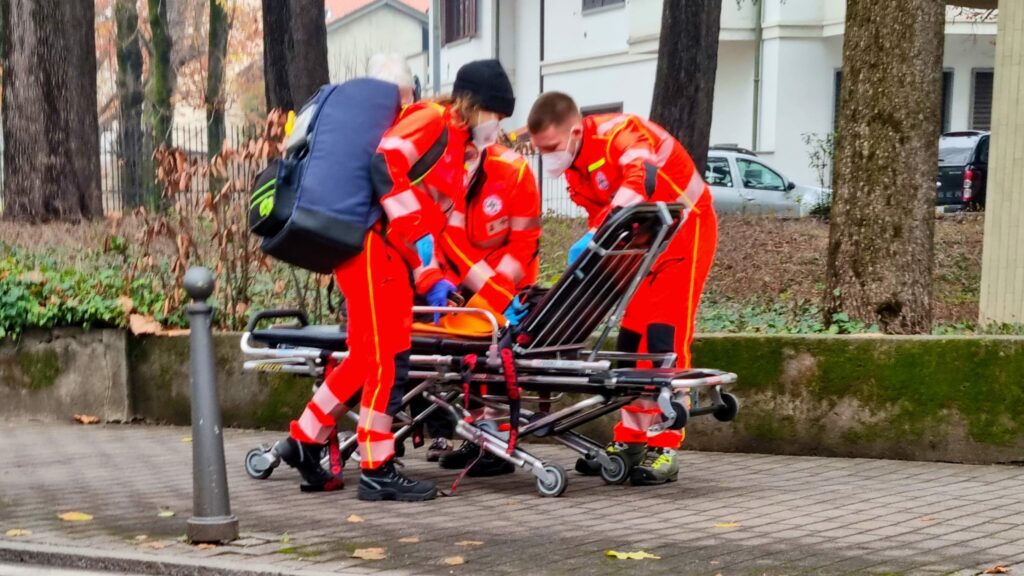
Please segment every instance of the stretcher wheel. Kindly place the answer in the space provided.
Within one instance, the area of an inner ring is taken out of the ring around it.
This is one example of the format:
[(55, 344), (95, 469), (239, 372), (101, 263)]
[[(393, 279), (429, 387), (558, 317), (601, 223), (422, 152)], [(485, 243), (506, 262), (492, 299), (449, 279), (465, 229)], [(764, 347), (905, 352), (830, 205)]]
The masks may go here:
[(270, 477), (279, 462), (275, 459), (273, 464), (268, 464), (267, 460), (264, 456), (270, 451), (262, 447), (251, 449), (246, 455), (245, 460), (245, 469), (248, 475), (255, 479), (266, 479)]
[(544, 478), (538, 477), (536, 482), (538, 491), (542, 497), (557, 497), (563, 494), (567, 487), (568, 481), (567, 475), (564, 469), (560, 466), (556, 464), (547, 464), (542, 469), (547, 473), (554, 476), (554, 481), (546, 482)]
[(723, 404), (716, 409), (713, 413), (714, 418), (721, 422), (728, 422), (733, 420), (738, 413), (739, 407), (739, 401), (734, 395), (727, 393), (723, 393), (721, 396)]
[(600, 470), (600, 475), (603, 481), (608, 484), (613, 485), (621, 484), (628, 478), (630, 471), (624, 458), (618, 454), (609, 454), (608, 457), (610, 462), (610, 466), (602, 466)]
[(673, 421), (669, 424), (668, 428), (674, 430), (682, 430), (686, 425), (689, 416), (689, 412), (685, 405), (679, 402), (674, 401), (670, 403), (675, 414)]

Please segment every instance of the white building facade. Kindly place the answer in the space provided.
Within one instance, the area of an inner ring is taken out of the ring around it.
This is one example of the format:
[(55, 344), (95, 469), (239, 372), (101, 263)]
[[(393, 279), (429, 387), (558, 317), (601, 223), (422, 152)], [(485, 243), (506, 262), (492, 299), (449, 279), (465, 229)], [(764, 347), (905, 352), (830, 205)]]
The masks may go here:
[[(431, 35), (431, 54), (439, 53), (440, 91), (448, 91), (460, 65), (476, 59), (497, 57), (512, 77), (517, 97), (516, 113), (504, 126), (510, 130), (523, 126), (533, 99), (542, 91), (557, 90), (571, 94), (586, 112), (620, 110), (645, 116), (649, 114), (655, 75), (662, 6), (662, 0), (434, 0), (432, 10), (440, 10), (440, 33)], [(817, 184), (818, 176), (810, 164), (807, 137), (821, 138), (833, 132), (841, 77), (845, 0), (724, 0), (711, 143), (734, 144), (757, 151), (789, 177), (801, 183)], [(947, 20), (945, 49), (944, 130), (989, 129), (996, 23), (971, 18), (951, 8)], [(439, 38), (439, 50), (433, 51), (433, 38)]]
[(327, 24), (327, 39), (329, 76), (332, 83), (338, 83), (365, 74), (367, 61), (376, 53), (394, 53), (406, 58), (414, 74), (422, 84), (426, 82), (427, 69), (428, 23), (427, 15), (398, 0), (375, 0)]

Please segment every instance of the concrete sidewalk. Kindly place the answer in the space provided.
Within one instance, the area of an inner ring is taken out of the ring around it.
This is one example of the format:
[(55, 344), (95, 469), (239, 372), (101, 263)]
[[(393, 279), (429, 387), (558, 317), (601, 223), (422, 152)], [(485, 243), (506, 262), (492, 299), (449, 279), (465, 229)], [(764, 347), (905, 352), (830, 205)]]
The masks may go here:
[[(155, 574), (369, 574), (618, 574), (624, 572), (650, 574), (975, 574), (998, 564), (1024, 575), (1024, 527), (1024, 474), (1020, 468), (886, 461), (686, 452), (680, 482), (656, 488), (613, 487), (571, 472), (569, 489), (561, 499), (539, 498), (531, 476), (520, 472), (506, 478), (463, 480), (456, 496), (421, 504), (367, 503), (356, 500), (354, 485), (337, 494), (301, 494), (296, 473), (282, 466), (266, 481), (250, 480), (241, 465), (247, 449), (280, 436), (274, 433), (228, 430), (226, 443), (233, 510), (240, 520), (243, 538), (231, 545), (199, 550), (180, 541), (191, 509), (191, 449), (186, 428), (138, 426), (77, 426), (0, 423), (0, 449), (7, 459), (0, 471), (0, 563), (30, 561), (96, 570), (108, 569)], [(423, 462), (421, 450), (406, 457), (408, 472), (449, 485), (455, 475)], [(651, 552), (661, 560), (616, 560), (606, 557), (607, 550)], [(571, 469), (574, 457), (553, 445), (537, 451)], [(350, 558), (355, 549), (384, 547), (387, 558), (379, 561)], [(91, 522), (64, 522), (57, 515), (71, 510), (91, 514)], [(3, 536), (11, 529), (30, 530), (31, 535)], [(444, 561), (459, 556), (466, 563), (453, 566)], [(165, 509), (176, 513), (171, 518), (157, 515)]]

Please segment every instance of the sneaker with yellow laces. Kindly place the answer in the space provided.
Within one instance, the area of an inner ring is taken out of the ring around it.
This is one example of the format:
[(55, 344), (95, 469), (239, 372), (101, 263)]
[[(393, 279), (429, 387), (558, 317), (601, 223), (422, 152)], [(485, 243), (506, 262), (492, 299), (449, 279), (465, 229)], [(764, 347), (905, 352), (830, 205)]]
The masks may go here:
[(677, 460), (678, 450), (663, 448), (649, 448), (643, 462), (631, 471), (630, 480), (633, 485), (657, 485), (678, 480), (679, 467)]

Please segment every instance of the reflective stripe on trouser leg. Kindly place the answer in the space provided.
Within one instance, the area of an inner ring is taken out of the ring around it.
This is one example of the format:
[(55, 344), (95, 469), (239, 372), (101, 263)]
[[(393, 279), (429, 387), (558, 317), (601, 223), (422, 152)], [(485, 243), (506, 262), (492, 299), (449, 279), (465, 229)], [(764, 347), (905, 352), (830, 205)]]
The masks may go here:
[(360, 412), (360, 417), (357, 429), (357, 438), (361, 459), (361, 467), (365, 469), (374, 469), (394, 456), (394, 437), (391, 431), (393, 418), (385, 413), (364, 406)]
[(620, 421), (615, 427), (613, 433), (614, 442), (633, 443), (644, 443), (648, 441), (647, 429), (655, 423), (661, 411), (650, 401), (646, 399), (637, 399), (633, 403), (622, 408), (620, 412)]

